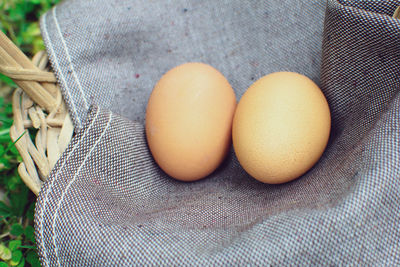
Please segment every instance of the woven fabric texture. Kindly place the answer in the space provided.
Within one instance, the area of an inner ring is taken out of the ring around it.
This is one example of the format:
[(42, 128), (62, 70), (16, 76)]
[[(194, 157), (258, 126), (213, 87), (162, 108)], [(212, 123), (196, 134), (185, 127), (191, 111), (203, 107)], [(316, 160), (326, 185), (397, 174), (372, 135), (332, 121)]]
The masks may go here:
[[(128, 266), (132, 265), (177, 266), (264, 266), (315, 266), (357, 265), (366, 266), (400, 266), (400, 92), (400, 21), (391, 17), (400, 1), (276, 0), (267, 1), (213, 0), (195, 1), (188, 0), (162, 1), (73, 0), (64, 2), (43, 16), (41, 22), (42, 33), (54, 68), (73, 119), (77, 133), (40, 192), (35, 210), (35, 231), (42, 266)], [(307, 75), (320, 85), (329, 102), (332, 114), (332, 134), (327, 148), (319, 163), (301, 178), (283, 185), (265, 185), (249, 177), (240, 166), (232, 151), (219, 169), (205, 179), (190, 183), (175, 181), (162, 172), (154, 162), (147, 147), (144, 132), (144, 112), (151, 90), (162, 74), (174, 66), (187, 61), (202, 61), (219, 69), (231, 83), (239, 99), (250, 84), (265, 74), (283, 70), (294, 71)]]

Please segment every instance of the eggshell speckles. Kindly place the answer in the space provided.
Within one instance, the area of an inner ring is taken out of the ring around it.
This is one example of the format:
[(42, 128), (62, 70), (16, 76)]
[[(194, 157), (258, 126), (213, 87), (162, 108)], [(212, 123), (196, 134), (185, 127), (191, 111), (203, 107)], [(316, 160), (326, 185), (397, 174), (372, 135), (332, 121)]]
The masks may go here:
[(236, 98), (232, 88), (224, 76), (214, 68), (206, 64), (200, 63), (186, 63), (172, 69), (162, 76), (154, 88), (149, 100), (146, 112), (146, 136), (150, 150), (157, 164), (170, 176), (181, 181), (194, 181), (205, 177), (211, 173), (220, 165), (227, 153), (231, 144), (231, 134), (233, 117), (236, 106)]
[(251, 176), (264, 183), (277, 184), (287, 182), (297, 178), (306, 172), (319, 160), (325, 149), (329, 138), (331, 122), (329, 106), (322, 92), (312, 80), (300, 74), (291, 72), (276, 72), (263, 77), (250, 86), (239, 102), (235, 115), (232, 129), (234, 150), (241, 165)]

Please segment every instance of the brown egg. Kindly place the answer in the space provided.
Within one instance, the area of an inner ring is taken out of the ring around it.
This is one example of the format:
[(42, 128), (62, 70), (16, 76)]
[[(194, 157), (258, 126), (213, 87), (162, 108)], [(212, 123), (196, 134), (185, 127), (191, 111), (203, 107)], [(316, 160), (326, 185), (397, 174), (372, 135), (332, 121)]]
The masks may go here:
[(236, 104), (236, 100), (234, 92), (228, 81), (221, 73), (211, 66), (201, 63), (187, 63), (169, 70), (156, 84), (149, 99), (146, 114), (146, 136), (150, 150), (157, 164), (170, 176), (181, 181), (194, 181), (205, 177), (211, 173), (220, 165), (227, 153), (231, 144), (232, 122)]
[(325, 149), (329, 138), (331, 122), (329, 106), (322, 92), (312, 80), (300, 74), (291, 72), (276, 72), (263, 77), (250, 86), (241, 99), (235, 113), (232, 132), (234, 149), (241, 166), (252, 176), (263, 183), (277, 184), (287, 182), (297, 178), (305, 173), (319, 160)]

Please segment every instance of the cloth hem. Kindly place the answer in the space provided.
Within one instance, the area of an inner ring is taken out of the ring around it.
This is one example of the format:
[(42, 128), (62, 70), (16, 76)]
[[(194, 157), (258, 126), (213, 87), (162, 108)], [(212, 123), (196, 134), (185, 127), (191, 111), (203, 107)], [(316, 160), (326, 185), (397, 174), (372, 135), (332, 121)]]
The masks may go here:
[[(74, 154), (75, 151), (85, 139), (89, 136), (88, 134), (97, 120), (101, 110), (100, 108), (94, 106), (89, 109), (89, 114), (84, 126), (76, 135), (70, 143), (60, 159), (58, 161), (50, 174), (48, 179), (44, 184), (40, 190), (35, 209), (35, 235), (38, 246), (38, 252), (41, 262), (44, 266), (50, 266), (48, 259), (48, 252), (49, 248), (46, 248), (45, 244), (44, 229), (44, 215), (46, 211), (46, 207), (48, 202), (49, 196), (53, 191), (53, 187), (54, 183), (57, 179), (59, 173), (61, 172), (68, 161), (69, 157)], [(90, 152), (85, 156), (88, 157), (90, 153), (96, 146), (107, 129), (111, 120), (112, 113), (110, 113), (110, 119), (106, 127), (102, 130), (103, 134), (93, 141), (95, 145), (89, 148)], [(68, 189), (68, 185), (63, 191), (61, 199), (59, 200), (58, 207), (61, 203), (64, 195)], [(53, 238), (52, 242), (54, 246), (54, 250), (56, 250), (55, 239), (55, 233), (53, 228)], [(53, 227), (57, 216), (56, 211), (52, 217), (53, 221)], [(84, 159), (80, 167), (84, 165), (85, 161)], [(71, 183), (75, 182), (73, 178), (70, 182)], [(70, 175), (75, 177), (75, 173)], [(37, 205), (40, 201), (41, 205)], [(50, 218), (46, 218), (47, 222)]]
[[(84, 119), (79, 114), (84, 107), (84, 113), (89, 109), (89, 105), (81, 85), (68, 51), (68, 47), (63, 36), (62, 31), (58, 22), (56, 10), (57, 6), (56, 6), (49, 12), (48, 12), (41, 17), (40, 22), (41, 33), (44, 40), (51, 64), (54, 72), (60, 85), (63, 96), (69, 108), (69, 111), (74, 125), (76, 129), (82, 128)], [(77, 86), (81, 95), (78, 99), (69, 88)], [(48, 26), (55, 26), (57, 34), (52, 34), (52, 39), (50, 39), (49, 33), (52, 29)], [(54, 24), (49, 24), (49, 20), (53, 20)], [(71, 81), (77, 83), (71, 85)], [(67, 70), (67, 73), (66, 73), (62, 70)]]

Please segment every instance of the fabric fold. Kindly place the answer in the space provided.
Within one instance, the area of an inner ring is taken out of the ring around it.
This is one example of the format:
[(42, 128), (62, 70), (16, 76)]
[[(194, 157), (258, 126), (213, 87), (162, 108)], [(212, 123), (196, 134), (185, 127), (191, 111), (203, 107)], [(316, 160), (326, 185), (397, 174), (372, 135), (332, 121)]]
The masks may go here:
[[(101, 19), (95, 16), (99, 7), (91, 1), (76, 0), (62, 3), (43, 17), (41, 23), (44, 40), (78, 132), (59, 161), (39, 194), (35, 212), (35, 230), (41, 263), (45, 266), (82, 266), (155, 265), (180, 266), (339, 265), (395, 266), (400, 264), (399, 242), (400, 238), (400, 165), (400, 91), (400, 43), (400, 21), (389, 17), (400, 1), (271, 1), (267, 4), (263, 1), (177, 1), (171, 4), (160, 1), (106, 1)], [(196, 60), (211, 64), (221, 70), (231, 82), (239, 98), (254, 80), (272, 71), (289, 70), (306, 74), (317, 82), (327, 97), (332, 113), (332, 134), (328, 147), (318, 164), (298, 180), (282, 185), (266, 185), (252, 179), (240, 166), (232, 151), (220, 168), (204, 180), (188, 183), (173, 180), (160, 170), (153, 160), (146, 144), (143, 123), (144, 108), (153, 85), (164, 71), (182, 62)]]

